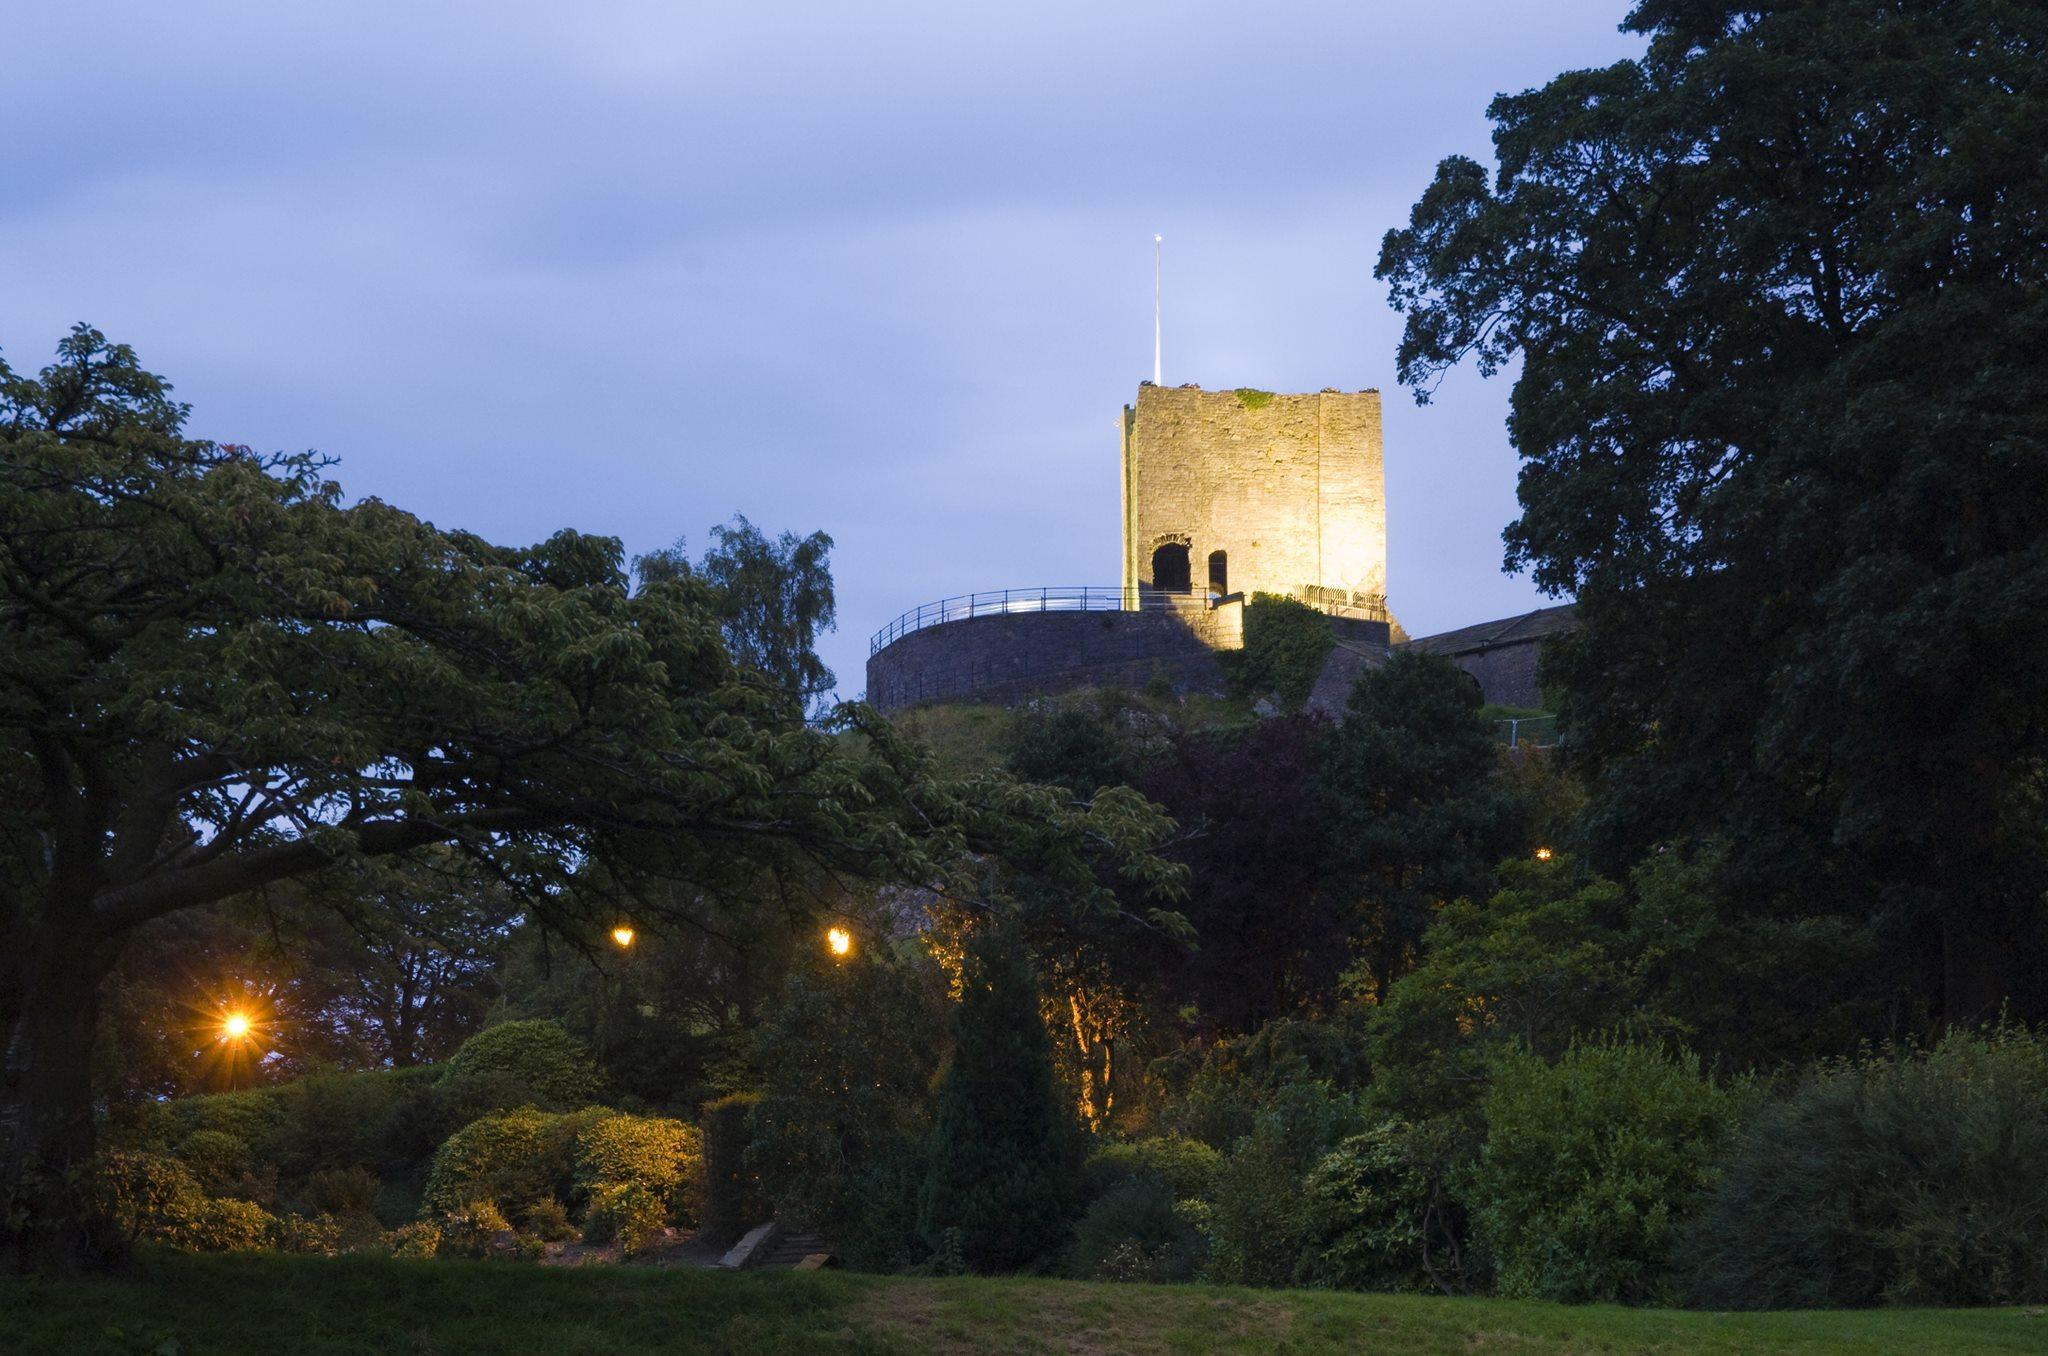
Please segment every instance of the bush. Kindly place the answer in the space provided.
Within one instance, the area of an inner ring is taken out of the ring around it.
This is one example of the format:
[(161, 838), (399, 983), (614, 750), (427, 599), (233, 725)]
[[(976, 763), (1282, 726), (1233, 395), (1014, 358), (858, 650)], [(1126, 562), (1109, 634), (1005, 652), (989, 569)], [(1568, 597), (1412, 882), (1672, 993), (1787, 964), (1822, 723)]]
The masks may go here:
[(998, 1272), (1041, 1263), (1067, 1239), (1078, 1179), (1078, 1132), (1070, 1106), (1055, 1088), (1050, 1047), (1028, 957), (1019, 938), (1000, 931), (977, 938), (967, 953), (956, 1020), (955, 1052), (942, 1081), (919, 1208), (920, 1231), (935, 1253), (955, 1248), (965, 1266), (979, 1273)]
[(169, 1141), (180, 1142), (195, 1132), (212, 1131), (229, 1135), (255, 1150), (287, 1125), (290, 1114), (278, 1089), (265, 1088), (178, 1098), (164, 1105)]
[(139, 1241), (156, 1242), (187, 1251), (230, 1252), (258, 1250), (270, 1244), (277, 1222), (268, 1212), (250, 1202), (206, 1196), (194, 1174), (184, 1164), (166, 1156), (128, 1151), (103, 1154), (95, 1163), (87, 1194), (97, 1210), (112, 1219), (126, 1237)]
[(1736, 1144), (1717, 1188), (1682, 1247), (1692, 1297), (1718, 1308), (2041, 1303), (2048, 1300), (2048, 1035), (2004, 1028), (1987, 1036), (1954, 1032), (1926, 1055), (1900, 1051), (1821, 1067), (1787, 1097), (1765, 1108)]
[(1316, 1286), (1384, 1291), (1416, 1291), (1461, 1289), (1465, 1276), (1463, 1215), (1448, 1198), (1444, 1183), (1452, 1163), (1453, 1128), (1445, 1121), (1418, 1125), (1391, 1119), (1348, 1138), (1320, 1160), (1305, 1180), (1304, 1195), (1309, 1207), (1312, 1241), (1301, 1266), (1300, 1279)]
[(511, 1209), (564, 1191), (571, 1180), (570, 1151), (577, 1127), (574, 1118), (528, 1109), (480, 1119), (454, 1133), (436, 1150), (428, 1175), (422, 1204), (430, 1214), (449, 1215), (481, 1199)]
[(437, 1255), (476, 1258), (488, 1256), (511, 1226), (503, 1213), (490, 1199), (480, 1198), (446, 1211), (439, 1222)]
[(904, 1135), (880, 1150), (873, 1162), (856, 1176), (851, 1188), (852, 1216), (843, 1244), (848, 1264), (857, 1270), (895, 1273), (927, 1262), (931, 1252), (918, 1230), (918, 1198), (927, 1166), (927, 1144), (921, 1136)]
[(345, 1216), (372, 1216), (382, 1187), (380, 1180), (366, 1168), (353, 1168), (324, 1170), (311, 1175), (299, 1196), (299, 1203), (304, 1212), (313, 1215)]
[(705, 1165), (705, 1193), (702, 1232), (713, 1241), (735, 1242), (756, 1220), (762, 1209), (760, 1188), (746, 1155), (751, 1138), (751, 1113), (760, 1099), (751, 1093), (737, 1093), (706, 1103), (701, 1110), (702, 1145)]
[(1185, 1281), (1193, 1275), (1200, 1256), (1200, 1237), (1178, 1207), (1173, 1189), (1159, 1176), (1139, 1171), (1116, 1182), (1087, 1209), (1077, 1226), (1074, 1245), (1069, 1258), (1069, 1271), (1077, 1278), (1153, 1282)]
[(578, 1232), (571, 1224), (567, 1210), (561, 1201), (553, 1197), (544, 1197), (529, 1203), (520, 1215), (519, 1222), (524, 1232), (545, 1242), (563, 1241), (576, 1237)]
[(1488, 1133), (1466, 1193), (1478, 1241), (1494, 1262), (1502, 1295), (1572, 1301), (1663, 1301), (1672, 1291), (1672, 1249), (1675, 1233), (1701, 1204), (1715, 1177), (1714, 1162), (1746, 1099), (1718, 1087), (1702, 1075), (1697, 1058), (1624, 1043), (1573, 1046), (1554, 1067), (1527, 1053), (1501, 1059), (1482, 1105)]
[(636, 1185), (652, 1192), (661, 1204), (664, 1217), (681, 1208), (693, 1221), (701, 1203), (699, 1188), (703, 1166), (702, 1135), (698, 1128), (673, 1119), (610, 1113), (591, 1121), (582, 1130), (575, 1143), (575, 1182), (582, 1191), (594, 1194), (601, 1187)]
[(191, 1132), (177, 1146), (173, 1155), (190, 1170), (204, 1193), (215, 1195), (227, 1194), (249, 1172), (251, 1156), (249, 1144), (227, 1131), (206, 1129)]
[(762, 1072), (760, 1095), (751, 1112), (748, 1163), (757, 1173), (768, 1210), (778, 1218), (838, 1239), (850, 1229), (855, 1206), (850, 1195), (853, 1183), (883, 1149), (901, 1135), (920, 1132), (929, 1122), (932, 1082), (940, 1057), (934, 1035), (945, 1024), (937, 967), (896, 962), (879, 949), (836, 960), (818, 960), (791, 976), (769, 1020), (756, 1032), (755, 1057)]
[(192, 1219), (176, 1236), (165, 1240), (187, 1250), (206, 1252), (239, 1252), (260, 1251), (271, 1245), (279, 1222), (268, 1212), (250, 1202), (228, 1198), (204, 1198)]
[(510, 1021), (484, 1029), (468, 1039), (450, 1060), (441, 1083), (451, 1098), (459, 1102), (467, 1096), (500, 1109), (528, 1105), (545, 1110), (572, 1111), (595, 1100), (601, 1081), (589, 1051), (557, 1023), (549, 1020)]
[(667, 1210), (660, 1192), (640, 1182), (598, 1184), (591, 1189), (583, 1230), (583, 1241), (594, 1244), (605, 1244), (617, 1241), (628, 1255), (644, 1251), (657, 1237), (667, 1221)]
[(407, 1258), (431, 1258), (439, 1255), (442, 1233), (440, 1224), (432, 1221), (419, 1221), (394, 1229), (389, 1237), (389, 1245), (393, 1256)]
[[(347, 1251), (349, 1230), (342, 1219), (328, 1215), (307, 1216), (287, 1214), (277, 1220), (276, 1245), (281, 1252), (299, 1255), (333, 1257)], [(374, 1238), (376, 1232), (372, 1229), (368, 1235)]]
[(1222, 1155), (1203, 1142), (1175, 1137), (1155, 1137), (1132, 1142), (1104, 1145), (1089, 1156), (1083, 1168), (1089, 1196), (1099, 1197), (1134, 1175), (1149, 1175), (1162, 1180), (1175, 1199), (1205, 1198), (1211, 1194), (1222, 1165)]
[(1254, 1120), (1253, 1129), (1229, 1153), (1218, 1175), (1209, 1219), (1210, 1249), (1207, 1278), (1228, 1283), (1278, 1286), (1294, 1283), (1300, 1258), (1311, 1240), (1312, 1222), (1302, 1192), (1302, 1180), (1324, 1153), (1357, 1128), (1356, 1100), (1319, 1082), (1294, 1084), (1278, 1089)]

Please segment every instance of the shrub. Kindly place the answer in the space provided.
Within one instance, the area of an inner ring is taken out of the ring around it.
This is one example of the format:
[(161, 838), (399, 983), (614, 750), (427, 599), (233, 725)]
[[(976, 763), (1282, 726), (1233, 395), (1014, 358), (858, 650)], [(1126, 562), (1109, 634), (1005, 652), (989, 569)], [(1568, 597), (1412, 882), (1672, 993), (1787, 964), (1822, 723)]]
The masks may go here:
[(447, 1215), (481, 1199), (510, 1208), (562, 1191), (570, 1181), (570, 1148), (576, 1132), (575, 1119), (528, 1108), (480, 1119), (452, 1134), (435, 1153), (428, 1174), (422, 1205), (430, 1214)]
[(1311, 1237), (1312, 1222), (1302, 1194), (1302, 1180), (1323, 1154), (1357, 1127), (1356, 1098), (1334, 1092), (1324, 1083), (1299, 1083), (1280, 1088), (1255, 1118), (1252, 1131), (1231, 1150), (1218, 1174), (1209, 1221), (1210, 1251), (1207, 1273), (1210, 1279), (1237, 1284), (1284, 1285), (1295, 1282), (1298, 1263)]
[[(292, 1254), (333, 1257), (349, 1250), (352, 1231), (349, 1222), (333, 1215), (284, 1215), (277, 1222), (277, 1245), (280, 1251)], [(375, 1237), (375, 1230), (365, 1231), (368, 1237)]]
[(1417, 1291), (1460, 1288), (1464, 1279), (1462, 1213), (1449, 1200), (1444, 1181), (1452, 1162), (1452, 1127), (1444, 1121), (1420, 1125), (1390, 1119), (1348, 1138), (1321, 1159), (1307, 1176), (1303, 1192), (1309, 1207), (1312, 1240), (1301, 1267), (1300, 1280), (1318, 1286), (1385, 1291)]
[(1158, 1098), (1155, 1123), (1170, 1135), (1199, 1142), (1225, 1152), (1253, 1130), (1259, 1111), (1293, 1084), (1323, 1083), (1339, 1093), (1358, 1089), (1370, 1072), (1363, 1053), (1362, 1020), (1346, 1012), (1326, 1020), (1282, 1018), (1267, 1022), (1251, 1035), (1155, 1059), (1147, 1073)]
[(927, 1166), (927, 1144), (922, 1136), (904, 1135), (880, 1150), (873, 1162), (856, 1176), (851, 1188), (852, 1216), (843, 1245), (849, 1266), (862, 1271), (896, 1272), (927, 1262), (932, 1252), (918, 1231), (918, 1197)]
[(442, 1232), (440, 1224), (432, 1221), (419, 1221), (398, 1227), (389, 1236), (389, 1245), (394, 1256), (408, 1258), (432, 1258), (439, 1254)]
[(2004, 1028), (1987, 1036), (1954, 1032), (1926, 1055), (1897, 1051), (1818, 1068), (1789, 1096), (1765, 1108), (1737, 1142), (1710, 1201), (1682, 1247), (1692, 1297), (1717, 1308), (2038, 1303), (2048, 1300), (2048, 1036)]
[(635, 1185), (650, 1190), (661, 1203), (663, 1216), (681, 1207), (693, 1219), (700, 1205), (698, 1187), (703, 1165), (702, 1136), (697, 1127), (673, 1119), (609, 1113), (590, 1121), (577, 1137), (575, 1147), (575, 1180), (578, 1188), (590, 1194), (604, 1186)]
[(114, 1221), (123, 1235), (136, 1240), (170, 1241), (167, 1235), (194, 1213), (205, 1196), (194, 1173), (180, 1161), (160, 1155), (131, 1151), (116, 1151), (101, 1154), (95, 1161), (88, 1194), (95, 1209)]
[(439, 1228), (437, 1255), (476, 1258), (488, 1255), (511, 1226), (502, 1211), (490, 1199), (478, 1198), (446, 1212), (438, 1222)]
[(757, 1033), (753, 1049), (762, 1072), (759, 1100), (751, 1112), (748, 1157), (775, 1216), (841, 1239), (852, 1224), (852, 1183), (882, 1149), (900, 1135), (921, 1130), (928, 1121), (932, 1082), (939, 1056), (932, 1034), (943, 1025), (937, 969), (894, 961), (878, 948), (793, 973), (768, 1022)]
[(667, 1221), (667, 1210), (660, 1193), (642, 1182), (600, 1184), (591, 1189), (583, 1230), (584, 1241), (595, 1245), (617, 1241), (628, 1255), (644, 1251), (656, 1238)]
[(203, 1129), (186, 1135), (173, 1152), (176, 1159), (190, 1169), (202, 1190), (213, 1195), (228, 1194), (249, 1170), (251, 1157), (249, 1144), (234, 1135), (222, 1130)]
[(1069, 1258), (1069, 1271), (1078, 1278), (1154, 1282), (1184, 1281), (1193, 1275), (1199, 1259), (1200, 1238), (1191, 1222), (1178, 1210), (1174, 1191), (1158, 1176), (1141, 1171), (1121, 1178), (1091, 1205), (1077, 1225), (1074, 1245)]
[(269, 1245), (277, 1222), (268, 1212), (250, 1202), (206, 1196), (192, 1172), (177, 1160), (160, 1155), (126, 1151), (102, 1155), (95, 1164), (88, 1192), (95, 1207), (115, 1222), (125, 1236), (139, 1241), (156, 1242), (187, 1251), (231, 1252), (256, 1250)]
[(245, 1252), (262, 1250), (270, 1245), (277, 1231), (278, 1221), (268, 1212), (250, 1202), (228, 1198), (204, 1198), (191, 1220), (172, 1237), (165, 1240), (187, 1250), (206, 1252)]
[(289, 1119), (288, 1109), (277, 1089), (264, 1088), (180, 1098), (169, 1102), (165, 1108), (170, 1140), (177, 1142), (198, 1131), (215, 1131), (231, 1136), (254, 1149), (262, 1147), (273, 1134), (284, 1128)]
[(956, 1020), (955, 1050), (940, 1087), (926, 1176), (918, 1203), (920, 1231), (934, 1251), (956, 1245), (964, 1265), (977, 1272), (996, 1272), (1033, 1264), (1050, 1256), (1066, 1239), (1077, 1181), (1077, 1133), (1068, 1103), (1055, 1089), (1050, 1046), (1041, 1016), (1031, 965), (1020, 940), (1006, 931), (977, 937), (967, 953)]
[(1222, 1165), (1222, 1155), (1202, 1141), (1171, 1137), (1156, 1137), (1131, 1142), (1104, 1145), (1090, 1155), (1083, 1168), (1089, 1196), (1097, 1198), (1133, 1175), (1150, 1175), (1162, 1180), (1175, 1199), (1203, 1198), (1211, 1194)]
[(561, 1201), (551, 1196), (531, 1201), (520, 1214), (519, 1223), (526, 1233), (545, 1242), (562, 1241), (576, 1237), (578, 1231), (571, 1225), (567, 1209)]
[(503, 1108), (530, 1105), (546, 1110), (572, 1110), (590, 1103), (598, 1093), (601, 1080), (589, 1051), (557, 1023), (549, 1020), (509, 1021), (483, 1030), (468, 1039), (452, 1057), (442, 1080), (445, 1089), (458, 1101), (467, 1093)]
[(376, 1176), (362, 1167), (318, 1171), (309, 1177), (299, 1197), (300, 1206), (307, 1214), (338, 1216), (372, 1216), (383, 1184)]
[(1571, 1302), (1663, 1300), (1671, 1291), (1673, 1238), (1713, 1184), (1715, 1159), (1745, 1100), (1704, 1078), (1697, 1059), (1634, 1044), (1575, 1044), (1554, 1067), (1529, 1054), (1507, 1055), (1497, 1066), (1482, 1106), (1488, 1131), (1467, 1194), (1478, 1241), (1494, 1262), (1501, 1294)]
[(714, 1241), (735, 1241), (754, 1222), (761, 1209), (759, 1184), (746, 1158), (751, 1136), (751, 1114), (759, 1099), (752, 1093), (736, 1093), (704, 1104), (701, 1113), (702, 1142), (706, 1176), (702, 1231)]

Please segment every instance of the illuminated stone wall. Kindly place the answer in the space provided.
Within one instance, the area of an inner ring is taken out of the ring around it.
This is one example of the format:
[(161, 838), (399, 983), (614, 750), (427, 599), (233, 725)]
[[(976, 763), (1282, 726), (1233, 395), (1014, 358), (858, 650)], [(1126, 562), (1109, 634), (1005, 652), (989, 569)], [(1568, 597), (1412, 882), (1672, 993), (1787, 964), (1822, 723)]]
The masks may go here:
[(1204, 590), (1212, 551), (1226, 552), (1229, 592), (1268, 592), (1298, 596), (1304, 586), (1385, 596), (1386, 588), (1386, 518), (1379, 392), (1326, 392), (1294, 395), (1156, 387), (1145, 383), (1123, 417), (1123, 585), (1152, 585), (1153, 552), (1164, 542), (1187, 544), (1195, 593)]

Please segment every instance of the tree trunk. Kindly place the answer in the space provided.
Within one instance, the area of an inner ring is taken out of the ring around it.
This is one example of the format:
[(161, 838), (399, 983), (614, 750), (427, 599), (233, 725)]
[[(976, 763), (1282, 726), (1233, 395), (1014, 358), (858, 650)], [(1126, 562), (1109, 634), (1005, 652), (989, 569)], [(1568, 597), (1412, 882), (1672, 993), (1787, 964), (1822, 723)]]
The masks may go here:
[(45, 932), (8, 960), (5, 993), (8, 1020), (0, 1084), (0, 1269), (69, 1272), (117, 1260), (122, 1250), (119, 1238), (87, 1209), (81, 1185), (95, 1146), (92, 1063), (100, 985), (119, 951), (109, 939), (66, 930)]

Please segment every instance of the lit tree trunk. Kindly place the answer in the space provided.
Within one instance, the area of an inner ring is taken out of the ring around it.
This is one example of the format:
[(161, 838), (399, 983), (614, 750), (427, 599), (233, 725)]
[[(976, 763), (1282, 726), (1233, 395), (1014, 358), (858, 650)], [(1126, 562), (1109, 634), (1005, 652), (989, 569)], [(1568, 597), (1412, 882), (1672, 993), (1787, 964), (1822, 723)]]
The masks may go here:
[(4, 1066), (0, 1066), (0, 1268), (64, 1272), (107, 1258), (120, 1248), (119, 1239), (81, 1207), (79, 1182), (95, 1148), (92, 1060), (101, 983), (119, 955), (120, 940), (96, 929), (38, 929), (7, 961), (0, 999), (7, 1019)]

